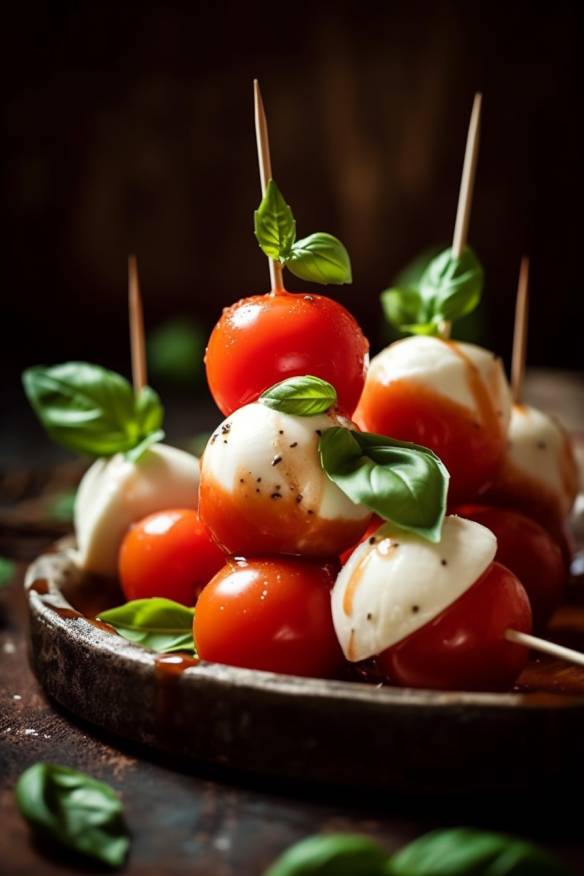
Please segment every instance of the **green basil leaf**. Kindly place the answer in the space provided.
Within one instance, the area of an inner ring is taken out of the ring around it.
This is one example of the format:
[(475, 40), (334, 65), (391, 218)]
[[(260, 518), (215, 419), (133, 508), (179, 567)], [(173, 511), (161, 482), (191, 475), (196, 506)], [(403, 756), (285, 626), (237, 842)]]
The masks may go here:
[(284, 852), (278, 860), (265, 872), (264, 876), (384, 876), (388, 858), (387, 852), (373, 841), (364, 836), (345, 834), (331, 834), (309, 837), (299, 842)]
[(319, 444), (321, 464), (326, 474), (352, 501), (362, 504), (400, 528), (414, 532), (432, 542), (439, 542), (445, 511), (449, 477), (447, 469), (438, 457), (427, 448), (411, 443), (398, 441), (384, 436), (334, 426), (322, 434)]
[(161, 653), (180, 651), (194, 652), (193, 628), (194, 610), (169, 599), (156, 597), (131, 601), (121, 606), (104, 611), (100, 614), (98, 619), (113, 626), (119, 634), (128, 640)]
[(412, 287), (405, 287), (401, 288), (393, 287), (381, 293), (381, 302), (384, 313), (388, 321), (404, 332), (415, 334), (434, 335), (438, 334), (438, 323), (429, 321), (427, 312), (419, 290)]
[(471, 312), (479, 303), (483, 288), (484, 274), (482, 267), (473, 251), (467, 245), (459, 258), (454, 256), (451, 249), (447, 249), (430, 262), (420, 281), (420, 291), (422, 299), (431, 303), (433, 320), (437, 322), (444, 321), (453, 321)]
[(391, 858), (387, 872), (388, 876), (569, 876), (563, 864), (530, 843), (510, 836), (464, 828), (432, 831), (415, 840)]
[(187, 317), (179, 317), (163, 324), (147, 335), (148, 372), (160, 381), (184, 387), (191, 387), (200, 381), (203, 371), (203, 361), (206, 342), (206, 333), (201, 325)]
[(336, 389), (329, 383), (315, 376), (307, 375), (287, 379), (272, 386), (259, 397), (259, 401), (268, 407), (281, 412), (298, 416), (314, 416), (325, 412), (338, 403)]
[(125, 454), (127, 460), (133, 463), (137, 463), (151, 446), (156, 443), (161, 442), (165, 436), (165, 431), (160, 429), (148, 435), (137, 445)]
[(16, 569), (15, 563), (10, 559), (0, 556), (0, 588), (1, 588), (10, 584), (14, 576)]
[(74, 517), (74, 509), (77, 490), (68, 490), (54, 496), (51, 500), (47, 508), (47, 515), (50, 520), (61, 522), (72, 522)]
[(116, 868), (123, 864), (130, 844), (121, 801), (110, 786), (74, 769), (49, 763), (36, 763), (25, 771), (18, 780), (15, 791), (18, 808), (25, 819), (41, 833), (61, 845)]
[(286, 267), (296, 276), (305, 280), (323, 284), (343, 284), (352, 282), (352, 272), (350, 258), (345, 246), (336, 238), (328, 233), (318, 232), (294, 243), (288, 256), (284, 260)]
[(141, 444), (152, 433), (159, 431), (163, 416), (163, 411), (158, 395), (148, 386), (136, 396), (128, 381), (116, 373), (92, 364), (80, 362), (69, 362), (55, 366), (30, 368), (23, 373), (23, 384), (27, 396), (44, 427), (54, 440), (71, 450), (95, 456), (110, 456), (116, 453), (129, 451)]
[(259, 207), (254, 214), (255, 235), (260, 247), (266, 256), (275, 261), (283, 262), (289, 254), (296, 237), (296, 225), (291, 208), (286, 203), (274, 180), (270, 179)]

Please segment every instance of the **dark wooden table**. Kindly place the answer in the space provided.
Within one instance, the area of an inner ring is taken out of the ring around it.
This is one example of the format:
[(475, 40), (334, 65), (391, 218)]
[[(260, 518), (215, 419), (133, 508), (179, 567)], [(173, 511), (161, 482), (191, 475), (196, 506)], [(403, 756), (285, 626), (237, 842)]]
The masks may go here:
[(205, 769), (191, 770), (105, 737), (88, 726), (81, 726), (46, 698), (29, 670), (22, 578), (25, 565), (49, 545), (55, 534), (22, 520), (12, 529), (9, 518), (0, 529), (0, 554), (18, 559), (18, 571), (13, 582), (0, 593), (0, 873), (9, 876), (42, 876), (108, 872), (103, 868), (93, 867), (33, 841), (14, 804), (13, 787), (20, 772), (39, 759), (76, 767), (112, 784), (122, 796), (133, 838), (130, 858), (124, 872), (136, 876), (258, 876), (282, 850), (300, 838), (319, 831), (356, 831), (374, 837), (392, 851), (416, 836), (439, 826), (469, 825), (512, 832), (535, 840), (557, 853), (579, 873), (584, 873), (584, 838), (579, 801), (581, 789), (566, 787), (565, 794), (526, 798), (522, 796), (463, 797), (409, 797), (318, 788), (300, 779), (296, 786), (260, 783), (255, 778), (212, 773)]

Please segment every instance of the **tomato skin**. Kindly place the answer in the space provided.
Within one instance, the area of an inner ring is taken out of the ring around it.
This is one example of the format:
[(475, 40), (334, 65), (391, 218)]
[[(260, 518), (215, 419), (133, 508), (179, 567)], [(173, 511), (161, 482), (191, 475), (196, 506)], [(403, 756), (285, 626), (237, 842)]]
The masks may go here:
[(132, 526), (123, 540), (119, 556), (119, 575), (122, 588), (127, 600), (155, 597), (165, 597), (189, 606), (194, 605), (201, 590), (224, 564), (226, 557), (212, 539), (208, 529), (193, 509), (170, 509), (152, 514)]
[(376, 661), (384, 673), (393, 683), (408, 687), (448, 690), (503, 691), (511, 688), (527, 662), (528, 650), (503, 638), (506, 629), (531, 633), (531, 610), (526, 592), (514, 574), (497, 562), (493, 562), (478, 580), (458, 599), (433, 620), (381, 654)]
[(561, 601), (566, 581), (567, 571), (561, 547), (539, 524), (519, 512), (508, 509), (471, 504), (459, 507), (455, 513), (485, 526), (495, 534), (498, 543), (496, 560), (505, 566), (517, 576), (527, 592), (533, 612), (533, 625), (536, 630), (543, 628)]
[(344, 662), (332, 623), (330, 592), (336, 572), (332, 566), (321, 566), (298, 560), (271, 559), (237, 560), (230, 561), (207, 585), (200, 596), (194, 622), (194, 636), (200, 657), (205, 660), (241, 667), (309, 677), (330, 677), (336, 674)]
[(337, 391), (340, 409), (349, 415), (355, 407), (364, 385), (369, 345), (354, 317), (341, 305), (328, 297), (314, 294), (280, 292), (244, 298), (225, 310), (211, 333), (205, 357), (208, 385), (216, 403), (225, 416), (247, 403), (255, 401), (263, 391), (278, 382), (293, 376), (312, 374), (330, 382)]

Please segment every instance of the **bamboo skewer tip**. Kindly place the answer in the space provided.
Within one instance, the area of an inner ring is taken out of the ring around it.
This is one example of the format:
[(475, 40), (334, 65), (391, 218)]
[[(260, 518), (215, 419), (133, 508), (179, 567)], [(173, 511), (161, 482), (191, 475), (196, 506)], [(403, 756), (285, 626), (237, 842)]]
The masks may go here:
[(526, 362), (529, 306), (529, 260), (527, 256), (523, 256), (520, 267), (515, 313), (512, 359), (511, 381), (512, 395), (514, 404), (522, 404), (523, 390)]
[[(272, 177), (272, 171), (267, 120), (259, 82), (256, 77), (253, 81), (255, 127), (262, 197), (265, 193), (269, 182)], [(270, 283), (272, 292), (276, 294), (284, 291), (282, 264), (269, 258)]]
[(137, 261), (135, 255), (129, 255), (128, 260), (128, 293), (130, 336), (130, 344), (133, 386), (135, 393), (139, 393), (147, 384), (146, 349), (145, 344), (143, 310), (139, 284)]

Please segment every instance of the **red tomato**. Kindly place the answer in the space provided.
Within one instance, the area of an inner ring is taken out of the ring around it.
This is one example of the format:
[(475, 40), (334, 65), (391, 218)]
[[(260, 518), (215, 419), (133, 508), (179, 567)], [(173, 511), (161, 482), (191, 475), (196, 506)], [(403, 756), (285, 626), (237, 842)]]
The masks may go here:
[(507, 509), (476, 505), (463, 505), (454, 512), (485, 526), (495, 534), (498, 544), (496, 560), (512, 571), (519, 579), (527, 592), (532, 608), (534, 625), (536, 629), (544, 626), (561, 601), (567, 574), (561, 548), (539, 524), (520, 513)]
[(154, 597), (165, 597), (189, 606), (194, 605), (201, 590), (223, 565), (225, 561), (225, 555), (213, 541), (206, 527), (199, 518), (196, 511), (188, 509), (172, 509), (151, 514), (130, 528), (122, 543), (119, 558), (119, 575), (122, 588), (127, 600)]
[(334, 675), (344, 661), (332, 623), (330, 590), (334, 581), (335, 571), (332, 567), (315, 565), (300, 560), (266, 559), (238, 559), (228, 563), (203, 590), (199, 599), (194, 624), (194, 635), (199, 655), (206, 660), (237, 666), (300, 676), (327, 677)]
[(393, 683), (408, 687), (450, 690), (498, 691), (510, 689), (526, 664), (528, 657), (528, 649), (505, 640), (504, 634), (507, 629), (531, 633), (531, 612), (528, 597), (521, 583), (508, 569), (494, 562), (467, 591), (433, 620), (381, 654), (377, 659), (381, 669)]
[(488, 421), (480, 425), (472, 411), (409, 380), (397, 380), (385, 386), (369, 376), (353, 418), (361, 429), (422, 445), (431, 449), (442, 459), (450, 474), (449, 500), (453, 502), (472, 500), (494, 480), (502, 458), (506, 437), (497, 420), (485, 404)]
[(330, 298), (314, 294), (280, 292), (246, 298), (225, 309), (210, 337), (205, 358), (208, 383), (215, 402), (225, 416), (247, 403), (254, 402), (265, 389), (289, 377), (308, 374), (327, 380), (336, 388), (341, 411), (351, 414), (363, 389), (369, 344), (355, 319), (345, 308)]

